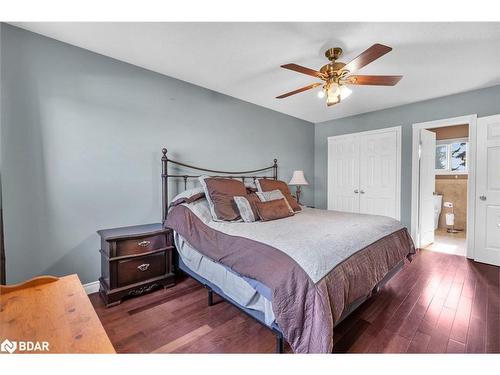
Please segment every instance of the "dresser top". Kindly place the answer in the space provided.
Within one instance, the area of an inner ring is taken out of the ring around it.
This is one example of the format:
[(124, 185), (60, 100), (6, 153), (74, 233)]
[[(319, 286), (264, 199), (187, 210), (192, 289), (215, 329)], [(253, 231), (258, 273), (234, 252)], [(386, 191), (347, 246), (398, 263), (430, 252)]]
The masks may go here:
[(171, 229), (164, 228), (161, 223), (153, 223), (151, 224), (138, 225), (132, 226), (115, 228), (99, 230), (97, 232), (103, 239), (108, 241), (123, 238), (132, 237), (162, 233), (169, 231)]
[(0, 292), (0, 304), (2, 308), (0, 316), (0, 325), (2, 329), (2, 336), (14, 341), (25, 340), (28, 336), (32, 341), (48, 342), (48, 353), (116, 353), (77, 275), (73, 274), (45, 284), (28, 285), (9, 292)]

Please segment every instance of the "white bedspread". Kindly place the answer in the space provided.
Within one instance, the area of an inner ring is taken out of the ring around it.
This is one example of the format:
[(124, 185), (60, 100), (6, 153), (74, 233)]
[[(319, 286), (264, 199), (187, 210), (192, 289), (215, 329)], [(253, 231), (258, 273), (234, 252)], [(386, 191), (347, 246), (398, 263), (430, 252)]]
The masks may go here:
[(216, 222), (212, 220), (206, 200), (200, 200), (186, 206), (194, 213), (207, 225), (213, 229), (229, 235), (245, 237), (271, 246), (285, 253), (297, 262), (315, 284), (337, 265), (352, 255), (370, 245), (378, 240), (403, 228), (402, 224), (397, 220), (383, 216), (357, 214), (308, 208), (304, 207), (302, 211), (291, 217), (267, 222), (258, 221), (253, 223), (238, 222)]

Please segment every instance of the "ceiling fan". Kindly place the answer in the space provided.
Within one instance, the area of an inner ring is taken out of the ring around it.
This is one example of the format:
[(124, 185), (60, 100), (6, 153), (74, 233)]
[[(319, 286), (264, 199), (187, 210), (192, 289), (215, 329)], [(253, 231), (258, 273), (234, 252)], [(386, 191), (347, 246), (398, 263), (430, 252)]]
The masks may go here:
[(290, 64), (282, 65), (281, 67), (318, 78), (325, 82), (314, 83), (309, 85), (276, 97), (278, 99), (282, 99), (308, 90), (322, 85), (322, 91), (318, 92), (318, 97), (323, 98), (326, 96), (326, 102), (329, 107), (338, 103), (349, 96), (353, 92), (345, 85), (367, 85), (394, 86), (401, 80), (402, 76), (398, 75), (391, 76), (381, 75), (352, 75), (351, 73), (358, 70), (391, 51), (393, 48), (380, 44), (374, 44), (347, 64), (337, 61), (343, 53), (342, 49), (337, 47), (328, 49), (324, 54), (331, 62), (321, 67), (319, 71), (311, 69), (295, 64)]

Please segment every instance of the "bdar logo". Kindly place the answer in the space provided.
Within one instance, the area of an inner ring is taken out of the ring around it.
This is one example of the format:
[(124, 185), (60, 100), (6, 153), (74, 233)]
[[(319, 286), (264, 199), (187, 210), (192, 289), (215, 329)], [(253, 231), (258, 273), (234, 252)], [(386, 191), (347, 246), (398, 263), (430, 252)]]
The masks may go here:
[(5, 339), (0, 345), (0, 351), (5, 352), (7, 352), (11, 354), (15, 351), (17, 347), (17, 344), (14, 340), (13, 342), (7, 339)]
[(5, 339), (0, 345), (0, 352), (7, 352), (13, 354), (15, 351), (20, 352), (30, 352), (49, 351), (49, 343), (45, 341), (40, 342), (38, 341), (10, 341), (9, 339)]

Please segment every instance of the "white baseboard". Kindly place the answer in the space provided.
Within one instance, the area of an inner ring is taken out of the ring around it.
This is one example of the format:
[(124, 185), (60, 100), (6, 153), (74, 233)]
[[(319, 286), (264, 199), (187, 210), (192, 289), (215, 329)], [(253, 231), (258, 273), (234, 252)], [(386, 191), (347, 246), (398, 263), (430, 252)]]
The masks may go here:
[(87, 295), (98, 292), (99, 290), (99, 281), (93, 281), (95, 282), (88, 283), (83, 285)]

